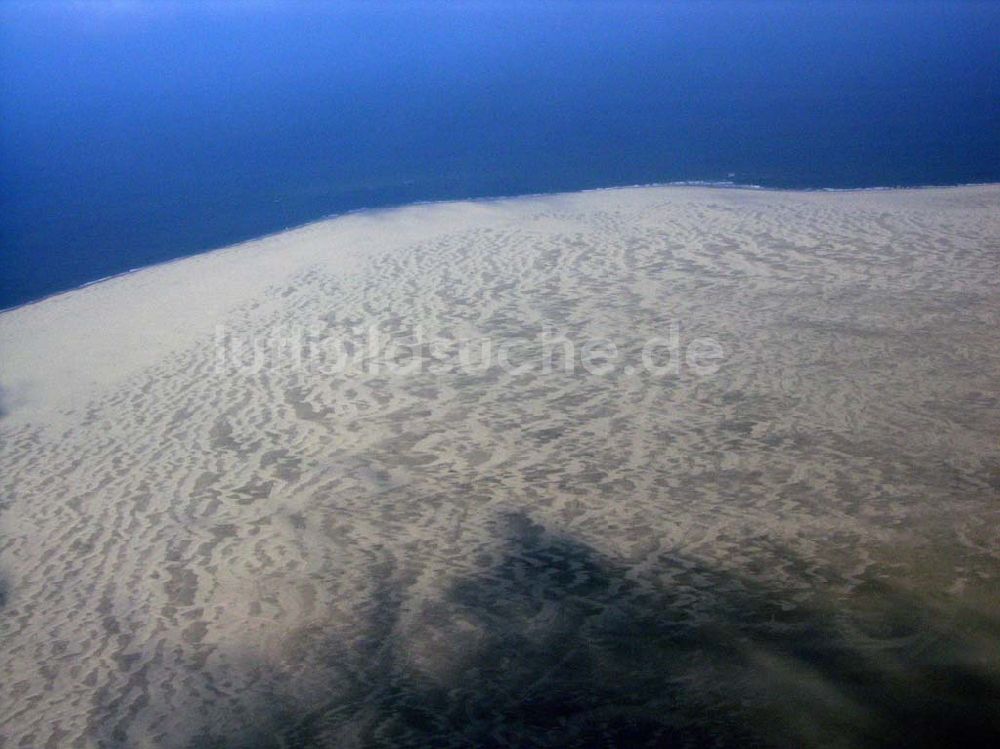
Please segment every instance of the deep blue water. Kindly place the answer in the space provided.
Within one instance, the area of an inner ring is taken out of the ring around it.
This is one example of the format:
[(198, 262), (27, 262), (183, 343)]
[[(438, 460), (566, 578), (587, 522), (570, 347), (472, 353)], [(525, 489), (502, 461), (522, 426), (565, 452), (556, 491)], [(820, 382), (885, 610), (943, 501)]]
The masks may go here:
[(569, 190), (625, 184), (701, 180), (802, 188), (924, 185), (1000, 181), (1000, 2), (753, 2), (737, 1), (642, 4), (573, 2), (523, 4), (211, 5), (120, 3), (112, 6), (3, 4), (0, 15), (0, 309), (118, 272), (222, 245), (347, 210), (416, 201)]

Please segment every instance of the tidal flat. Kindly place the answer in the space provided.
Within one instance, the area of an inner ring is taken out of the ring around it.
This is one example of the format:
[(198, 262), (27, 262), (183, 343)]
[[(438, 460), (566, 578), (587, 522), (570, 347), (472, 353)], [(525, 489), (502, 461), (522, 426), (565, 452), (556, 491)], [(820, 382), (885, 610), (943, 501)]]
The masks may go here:
[(0, 746), (137, 747), (393, 746), (938, 746), (992, 742), (1000, 735), (1000, 186), (833, 192), (654, 187), (419, 206), (351, 215), (129, 274), (1, 314), (0, 324)]

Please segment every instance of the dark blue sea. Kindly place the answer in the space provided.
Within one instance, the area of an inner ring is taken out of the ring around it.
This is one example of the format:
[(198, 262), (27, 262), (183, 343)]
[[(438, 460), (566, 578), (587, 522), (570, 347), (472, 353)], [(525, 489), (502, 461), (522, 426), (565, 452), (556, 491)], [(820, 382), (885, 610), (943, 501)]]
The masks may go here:
[(693, 180), (791, 188), (939, 185), (1000, 181), (1000, 1), (733, 2), (336, 3), (332, 5), (259, 3), (4, 3), (0, 8), (0, 308), (10, 307), (103, 277), (346, 211), (412, 202)]

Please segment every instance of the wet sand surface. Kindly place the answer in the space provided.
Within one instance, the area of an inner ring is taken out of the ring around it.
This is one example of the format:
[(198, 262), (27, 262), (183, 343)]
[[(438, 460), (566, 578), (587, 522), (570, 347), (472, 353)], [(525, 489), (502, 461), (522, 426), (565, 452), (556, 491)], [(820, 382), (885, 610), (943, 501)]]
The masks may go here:
[[(468, 204), (433, 205), (338, 219), (228, 250), (140, 272), (0, 315), (0, 747), (556, 746), (966, 746), (1000, 736), (1000, 187), (799, 194), (683, 188), (641, 188)], [(416, 330), (438, 342), (507, 344), (512, 367), (441, 364), (402, 372)], [(604, 371), (566, 370), (559, 346), (546, 373), (542, 332), (573, 342), (612, 341), (618, 354)], [(355, 341), (359, 366), (340, 372), (314, 354), (336, 339)], [(722, 350), (714, 373), (685, 359), (694, 341), (708, 338)], [(304, 333), (307, 355), (266, 342)], [(237, 344), (264, 340), (259, 367)], [(656, 369), (643, 365), (642, 350), (655, 338)], [(672, 334), (683, 357), (666, 362)]]

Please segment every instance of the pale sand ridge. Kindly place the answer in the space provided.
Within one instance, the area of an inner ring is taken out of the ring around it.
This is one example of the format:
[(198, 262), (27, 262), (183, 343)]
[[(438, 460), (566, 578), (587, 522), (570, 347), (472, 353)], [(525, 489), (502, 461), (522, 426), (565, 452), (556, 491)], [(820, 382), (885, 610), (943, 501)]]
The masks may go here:
[[(707, 745), (934, 745), (996, 732), (1000, 687), (1000, 517), (1000, 186), (851, 193), (807, 193), (664, 187), (422, 206), (347, 216), (124, 276), (0, 315), (0, 746), (232, 746)], [(457, 340), (509, 341), (529, 361), (543, 329), (578, 341), (610, 339), (621, 353), (614, 371), (511, 374), (496, 366), (480, 372), (323, 373), (275, 355), (255, 374), (218, 366), (216, 326), (234, 336), (303, 329), (340, 337), (372, 325), (402, 340), (417, 326)], [(681, 343), (712, 337), (724, 351), (718, 372), (655, 375), (638, 367), (643, 343), (679, 324)]]

